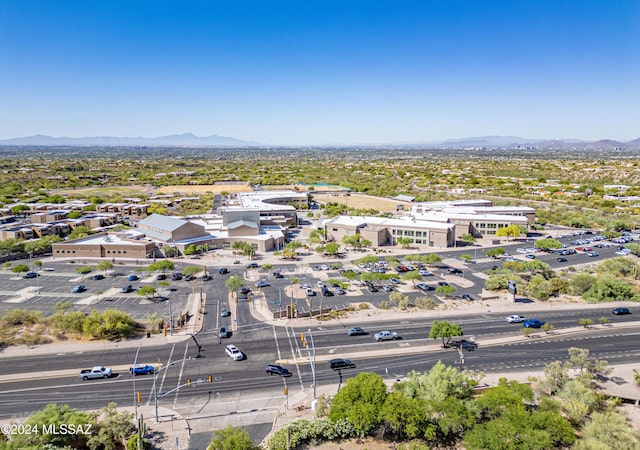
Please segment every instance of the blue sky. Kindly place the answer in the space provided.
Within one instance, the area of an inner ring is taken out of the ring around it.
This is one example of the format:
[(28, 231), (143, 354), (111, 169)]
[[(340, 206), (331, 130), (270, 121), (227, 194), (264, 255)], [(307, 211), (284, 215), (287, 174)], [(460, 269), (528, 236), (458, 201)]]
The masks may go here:
[(55, 136), (157, 136), (188, 132), (201, 136), (215, 134), (273, 144), (304, 145), (432, 141), (482, 135), (513, 135), (531, 138), (634, 139), (640, 136), (640, 3), (636, 1), (547, 0), (285, 1), (194, 1), (130, 0), (124, 1), (4, 0), (0, 6), (0, 139), (40, 134)]

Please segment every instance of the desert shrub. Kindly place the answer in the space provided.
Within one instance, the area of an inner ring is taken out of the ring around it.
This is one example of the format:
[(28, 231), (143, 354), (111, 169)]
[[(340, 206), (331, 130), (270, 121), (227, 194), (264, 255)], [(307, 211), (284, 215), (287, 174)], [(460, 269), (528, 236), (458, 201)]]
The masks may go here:
[(16, 308), (8, 311), (3, 314), (0, 318), (0, 323), (5, 326), (29, 325), (33, 325), (41, 322), (43, 316), (41, 311), (28, 311), (30, 310)]

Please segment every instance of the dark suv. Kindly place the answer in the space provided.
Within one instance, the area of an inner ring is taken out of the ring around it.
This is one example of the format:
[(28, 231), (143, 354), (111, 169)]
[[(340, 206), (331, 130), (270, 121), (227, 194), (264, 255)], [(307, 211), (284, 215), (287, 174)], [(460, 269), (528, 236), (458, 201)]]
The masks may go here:
[(175, 281), (176, 280), (182, 280), (183, 276), (182, 273), (178, 272), (174, 273), (173, 273), (171, 278)]
[(349, 369), (353, 369), (357, 366), (349, 360), (340, 358), (341, 359), (333, 359), (329, 361), (330, 368), (333, 370)]
[(269, 375), (278, 375), (282, 377), (291, 377), (293, 374), (287, 369), (281, 366), (273, 364), (270, 364), (266, 366), (266, 373)]
[(476, 350), (478, 348), (478, 344), (476, 342), (465, 340), (455, 340), (457, 341), (452, 341), (449, 343), (449, 347), (458, 349), (459, 348), (464, 349), (462, 350), (472, 351)]

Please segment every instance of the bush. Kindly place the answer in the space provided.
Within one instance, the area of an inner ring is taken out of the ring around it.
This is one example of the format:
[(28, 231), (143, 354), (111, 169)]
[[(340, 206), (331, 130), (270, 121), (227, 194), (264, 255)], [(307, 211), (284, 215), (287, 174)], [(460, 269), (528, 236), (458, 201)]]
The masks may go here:
[(0, 318), (0, 323), (5, 326), (29, 325), (33, 325), (41, 322), (43, 316), (41, 311), (31, 311), (24, 309), (13, 309), (4, 313)]
[(363, 310), (369, 309), (369, 307), (370, 307), (368, 303), (361, 303), (358, 305), (358, 309)]
[[(290, 448), (297, 448), (304, 445), (310, 444), (312, 445), (326, 440), (343, 439), (357, 436), (356, 431), (352, 424), (346, 419), (341, 419), (335, 422), (327, 418), (313, 420), (302, 419), (291, 422), (284, 427), (274, 432), (267, 444), (268, 450), (284, 450)], [(289, 446), (287, 443), (287, 435), (289, 435)]]

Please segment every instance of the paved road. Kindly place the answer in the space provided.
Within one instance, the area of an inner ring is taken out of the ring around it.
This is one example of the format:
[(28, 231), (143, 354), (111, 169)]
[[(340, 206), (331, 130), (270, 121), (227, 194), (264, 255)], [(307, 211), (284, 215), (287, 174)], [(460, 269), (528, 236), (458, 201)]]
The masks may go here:
[[(269, 398), (281, 398), (284, 386), (294, 389), (309, 388), (313, 379), (309, 364), (294, 365), (293, 360), (304, 361), (308, 352), (300, 345), (300, 333), (308, 328), (277, 327), (256, 322), (252, 317), (246, 324), (241, 321), (238, 331), (229, 339), (220, 341), (215, 333), (202, 332), (196, 340), (202, 348), (199, 359), (195, 340), (188, 340), (183, 343), (141, 348), (138, 361), (156, 363), (158, 359), (165, 365), (181, 359), (194, 358), (171, 366), (157, 376), (157, 389), (161, 395), (190, 380), (205, 380), (209, 374), (215, 378), (213, 384), (202, 383), (158, 399), (162, 406), (173, 407), (186, 402), (197, 402), (211, 395), (215, 398), (226, 398), (230, 396), (264, 394)], [(124, 405), (133, 400), (133, 381), (127, 371), (135, 356), (136, 347), (122, 349), (37, 356), (29, 358), (3, 358), (3, 369), (0, 380), (0, 418), (36, 410), (50, 402), (63, 403), (82, 409), (99, 408), (111, 400)], [(474, 336), (480, 347), (477, 352), (467, 353), (465, 364), (467, 368), (486, 371), (525, 370), (558, 359), (566, 359), (568, 348), (572, 346), (589, 348), (593, 354), (605, 359), (631, 361), (637, 358), (636, 332), (634, 328), (608, 327), (582, 331), (570, 337), (521, 340), (520, 325), (505, 323), (503, 314), (486, 314), (481, 317), (467, 315), (456, 318), (468, 336)], [(357, 370), (345, 372), (346, 377), (362, 371), (375, 371), (384, 376), (397, 377), (411, 370), (426, 370), (438, 359), (456, 365), (458, 361), (458, 352), (439, 348), (439, 341), (426, 338), (432, 320), (419, 319), (380, 321), (371, 332), (383, 329), (397, 330), (404, 339), (392, 342), (374, 342), (372, 335), (350, 337), (346, 335), (346, 325), (312, 326), (317, 362), (316, 380), (319, 385), (338, 382), (337, 374), (328, 368), (326, 361), (337, 356), (348, 357), (358, 364)], [(576, 326), (580, 317), (598, 318), (609, 313), (609, 309), (548, 311), (542, 318), (554, 324), (557, 330)], [(78, 378), (79, 369), (95, 365), (113, 366), (118, 376), (107, 380), (83, 381)], [(295, 374), (290, 380), (267, 376), (264, 371), (265, 365), (281, 359)], [(145, 404), (154, 404), (153, 376), (140, 376), (135, 378), (136, 390), (144, 393)], [(235, 343), (248, 357), (240, 362), (233, 361), (224, 354), (224, 343)], [(7, 381), (5, 377), (24, 378), (25, 374), (42, 372), (43, 367), (52, 372), (21, 381)], [(238, 316), (246, 318), (250, 304), (240, 302)], [(633, 316), (614, 317), (618, 324), (628, 323)], [(500, 345), (484, 345), (499, 339)]]

